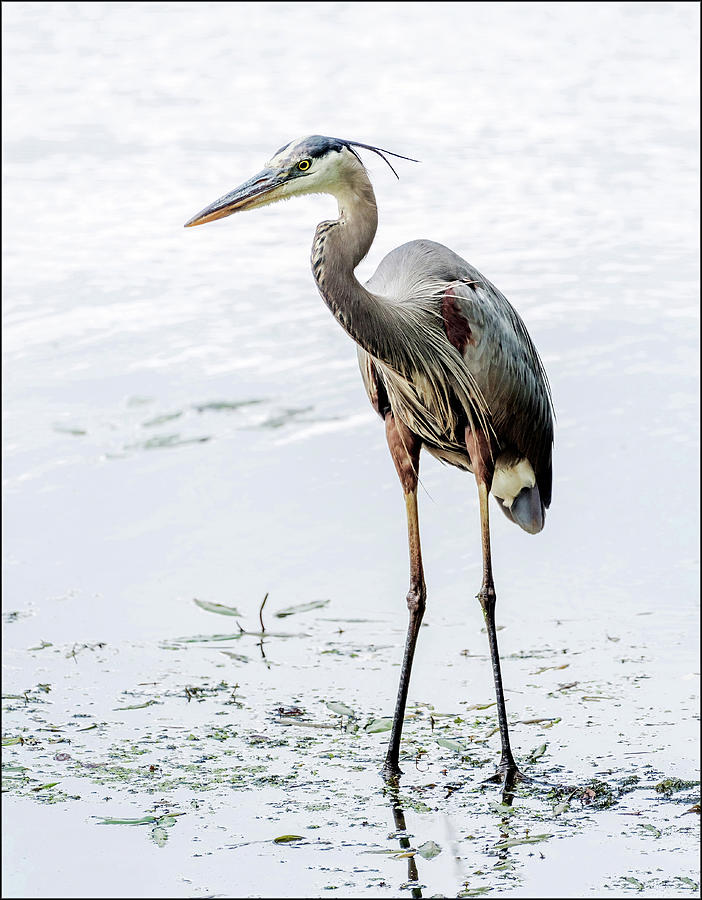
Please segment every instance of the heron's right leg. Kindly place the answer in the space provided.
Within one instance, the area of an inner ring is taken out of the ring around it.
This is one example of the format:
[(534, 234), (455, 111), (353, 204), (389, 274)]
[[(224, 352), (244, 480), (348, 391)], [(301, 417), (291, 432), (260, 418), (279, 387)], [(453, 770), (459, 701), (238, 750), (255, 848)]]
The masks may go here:
[(401, 773), (399, 766), (399, 748), (403, 723), (412, 664), (418, 634), (425, 608), (426, 591), (421, 556), (417, 503), (418, 470), (421, 440), (389, 411), (385, 418), (388, 445), (403, 488), (407, 515), (410, 566), (410, 583), (407, 601), (409, 612), (409, 623), (396, 705), (386, 760), (382, 772), (386, 779), (396, 778)]
[(483, 576), (481, 590), (477, 596), (483, 611), (487, 632), (493, 672), (496, 696), (497, 715), (501, 739), (501, 758), (495, 778), (503, 781), (503, 796), (508, 794), (516, 780), (526, 780), (516, 765), (510, 745), (495, 621), (496, 596), (493, 579), (491, 557), (488, 498), (493, 476), (492, 456), (488, 442), (482, 433), (473, 434), (468, 428), (466, 434), (466, 443), (478, 488), (481, 529), (481, 538), (483, 562)]

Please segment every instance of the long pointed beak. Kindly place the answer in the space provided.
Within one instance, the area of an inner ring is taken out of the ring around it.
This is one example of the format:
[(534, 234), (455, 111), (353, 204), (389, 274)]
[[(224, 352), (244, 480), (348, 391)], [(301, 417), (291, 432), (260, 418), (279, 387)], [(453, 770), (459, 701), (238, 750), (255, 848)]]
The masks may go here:
[(202, 210), (185, 223), (185, 227), (191, 227), (213, 221), (230, 215), (237, 212), (265, 205), (279, 198), (271, 195), (285, 180), (279, 173), (270, 169), (264, 169), (234, 190), (220, 198)]

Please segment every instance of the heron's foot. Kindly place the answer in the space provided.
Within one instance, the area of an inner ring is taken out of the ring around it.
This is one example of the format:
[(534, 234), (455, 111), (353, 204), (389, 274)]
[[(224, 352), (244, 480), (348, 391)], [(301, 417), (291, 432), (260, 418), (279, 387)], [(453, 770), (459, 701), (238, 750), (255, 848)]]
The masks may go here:
[(498, 766), (494, 774), (481, 783), (495, 783), (501, 785), (501, 792), (502, 804), (506, 806), (511, 806), (514, 799), (516, 785), (520, 783), (530, 783), (532, 780), (521, 772), (513, 761), (507, 762), (502, 761)]
[(398, 764), (390, 759), (387, 759), (383, 767), (380, 771), (381, 776), (385, 782), (391, 785), (397, 785), (399, 781), (399, 778), (403, 773)]
[(495, 773), (483, 781), (483, 783), (494, 783), (501, 784), (503, 788), (503, 792), (512, 790), (517, 783), (531, 783), (532, 779), (521, 772), (513, 760), (506, 761), (502, 760), (496, 769)]
[(510, 764), (500, 763), (492, 776), (483, 780), (482, 784), (493, 783), (501, 785), (503, 802), (511, 805), (516, 786), (521, 783), (528, 786), (529, 793), (540, 792), (548, 793), (567, 790), (564, 785), (525, 775), (514, 763)]

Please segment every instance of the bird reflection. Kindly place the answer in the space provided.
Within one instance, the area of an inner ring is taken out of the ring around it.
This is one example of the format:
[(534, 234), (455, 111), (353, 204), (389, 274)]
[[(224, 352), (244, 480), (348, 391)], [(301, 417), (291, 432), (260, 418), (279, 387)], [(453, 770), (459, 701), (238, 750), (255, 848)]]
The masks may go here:
[[(410, 850), (411, 842), (406, 832), (406, 825), (403, 807), (397, 789), (388, 785), (387, 792), (390, 798), (395, 830), (395, 835), (399, 840), (400, 848), (404, 851)], [(411, 890), (411, 897), (416, 898), (422, 898), (422, 892), (419, 883), (419, 877), (415, 854), (413, 853), (407, 857), (407, 879), (409, 883), (415, 885)]]

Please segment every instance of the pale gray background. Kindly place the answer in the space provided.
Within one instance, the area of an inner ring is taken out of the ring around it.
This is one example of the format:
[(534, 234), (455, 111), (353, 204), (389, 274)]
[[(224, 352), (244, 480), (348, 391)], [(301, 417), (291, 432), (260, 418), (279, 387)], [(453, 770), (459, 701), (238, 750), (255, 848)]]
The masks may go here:
[[(4, 608), (32, 613), (4, 629), (9, 688), (77, 676), (25, 651), (45, 638), (58, 647), (100, 639), (123, 653), (96, 678), (95, 702), (152, 675), (158, 639), (204, 629), (193, 596), (254, 611), (266, 590), (280, 606), (327, 596), (336, 615), (367, 617), (398, 659), (405, 628), (406, 553), (403, 503), (379, 422), (362, 391), (353, 345), (324, 308), (308, 270), (308, 252), (316, 222), (335, 213), (332, 200), (313, 196), (190, 231), (181, 227), (195, 212), (257, 171), (280, 145), (310, 132), (368, 141), (423, 161), (398, 163), (399, 183), (377, 157), (368, 157), (380, 208), (379, 236), (358, 274), (367, 278), (388, 249), (422, 236), (450, 245), (496, 283), (522, 314), (545, 361), (557, 410), (553, 504), (544, 533), (533, 539), (494, 514), (494, 562), (504, 654), (563, 640), (591, 675), (623, 670), (608, 634), (625, 641), (633, 678), (646, 673), (645, 695), (624, 695), (616, 711), (599, 705), (591, 728), (561, 734), (560, 762), (575, 769), (594, 748), (611, 754), (614, 723), (634, 746), (656, 747), (656, 765), (688, 778), (697, 768), (696, 730), (698, 553), (698, 6), (694, 4), (344, 4), (11, 4), (3, 6), (4, 553)], [(420, 502), (429, 599), (410, 697), (448, 703), (466, 692), (466, 672), (448, 674), (440, 663), (465, 647), (482, 654), (477, 507), (473, 479), (425, 458)], [(187, 847), (177, 865), (159, 849), (133, 884), (115, 842), (136, 839), (94, 828), (78, 805), (51, 808), (10, 800), (14, 850), (5, 866), (6, 890), (18, 896), (97, 889), (88, 864), (117, 851), (110, 891), (196, 891), (174, 878), (189, 867)], [(313, 673), (348, 700), (392, 708), (398, 669), (386, 663), (336, 683), (323, 666)], [(597, 892), (606, 880), (605, 836), (582, 849), (585, 886)], [(239, 890), (274, 894), (289, 885), (274, 866), (263, 881), (253, 856)], [(472, 691), (491, 697), (491, 674), (485, 662), (470, 673)], [(298, 675), (292, 665), (267, 674), (269, 692)], [(57, 830), (61, 875), (44, 861)], [(210, 872), (196, 889), (231, 891)], [(432, 890), (457, 891), (450, 871)], [(224, 401), (240, 408), (198, 411), (197, 406)], [(508, 688), (522, 690), (520, 671), (511, 669)], [(133, 647), (140, 646), (139, 671), (128, 668)], [(551, 868), (547, 882), (560, 895), (564, 887)], [(535, 869), (524, 888), (544, 891)], [(303, 874), (300, 891), (320, 889)]]

